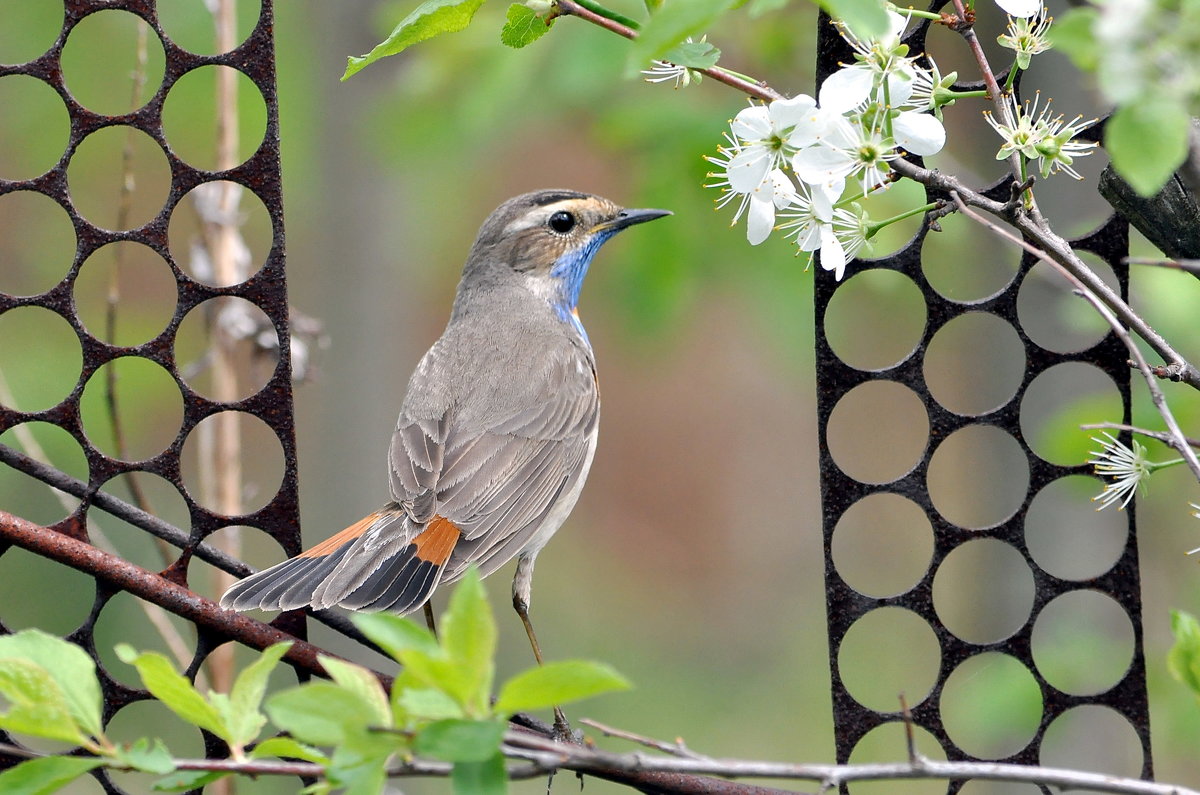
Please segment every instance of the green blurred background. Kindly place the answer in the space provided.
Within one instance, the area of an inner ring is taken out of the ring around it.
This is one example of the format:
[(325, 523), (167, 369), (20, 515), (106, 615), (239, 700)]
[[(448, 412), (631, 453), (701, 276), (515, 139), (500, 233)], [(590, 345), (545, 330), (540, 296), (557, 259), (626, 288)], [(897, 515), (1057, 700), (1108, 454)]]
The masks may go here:
[[(329, 347), (313, 351), (315, 376), (296, 390), (302, 520), (308, 545), (375, 509), (388, 496), (384, 454), (411, 367), (444, 325), (463, 259), (481, 220), (505, 197), (544, 186), (599, 192), (627, 206), (670, 208), (676, 216), (616, 239), (602, 251), (585, 287), (581, 310), (597, 353), (604, 395), (603, 439), (588, 486), (569, 524), (540, 557), (532, 613), (549, 657), (601, 658), (629, 676), (637, 689), (576, 707), (571, 713), (727, 757), (833, 761), (814, 413), (811, 278), (791, 245), (777, 237), (754, 249), (703, 187), (710, 155), (745, 99), (712, 81), (682, 91), (625, 78), (623, 40), (570, 18), (525, 51), (509, 50), (497, 41), (506, 4), (486, 4), (468, 32), (431, 41), (339, 83), (346, 55), (366, 53), (416, 2), (288, 0), (275, 9), (290, 297), (294, 307), (323, 321)], [(1199, 781), (1200, 706), (1165, 673), (1169, 607), (1200, 610), (1195, 563), (1184, 555), (1200, 535), (1185, 506), (1198, 492), (1183, 469), (1157, 474), (1138, 510), (1156, 774), (1179, 783)], [(728, 65), (789, 93), (812, 92), (816, 11), (804, 2), (755, 16), (741, 9), (713, 36)], [(924, 323), (912, 284), (877, 274), (859, 280), (826, 322), (834, 349), (869, 368), (889, 365), (910, 354)], [(64, 322), (41, 309), (0, 315), (0, 369), (20, 409), (51, 407), (69, 392), (79, 374), (79, 344)], [(1028, 612), (1028, 570), (985, 544), (933, 587), (946, 621), (990, 641), (1017, 627)], [(898, 689), (919, 702), (937, 664), (922, 624), (903, 614), (864, 630), (843, 653), (843, 677), (872, 706), (893, 710)], [(0, 196), (0, 290), (21, 294), (45, 292), (65, 275), (74, 247), (66, 215), (38, 195)], [(901, 504), (873, 507), (834, 546), (846, 578), (896, 594), (926, 573), (930, 541), (927, 522)], [(982, 322), (944, 343), (926, 367), (935, 398), (981, 412), (1009, 400), (1024, 363), (1021, 350), (999, 340), (1013, 332)], [(943, 715), (965, 741), (1000, 755), (1020, 748), (1039, 707), (1027, 675), (989, 657), (962, 677), (974, 682)], [(1081, 463), (1094, 448), (1078, 423), (1118, 418), (1112, 383), (1085, 370), (1058, 377), (1027, 400), (1023, 434), (1039, 453), (1060, 463)], [(14, 549), (0, 556), (0, 616), (9, 625), (68, 633), (86, 617), (94, 593), (89, 579)], [(87, 106), (108, 113), (129, 108), (137, 20), (110, 10), (86, 20), (67, 43), (62, 62), (68, 88)], [(0, 177), (28, 179), (61, 158), (68, 124), (60, 99), (32, 78), (0, 77)], [(857, 413), (829, 430), (835, 457), (860, 471), (904, 474), (927, 444), (920, 410), (885, 392), (864, 397)], [(1125, 514), (1090, 512), (1097, 481), (1075, 477), (1039, 513), (1041, 555), (1082, 577), (1099, 573), (1124, 540)], [(934, 288), (959, 301), (984, 299), (1011, 281), (1018, 253), (963, 219), (951, 216), (925, 246), (926, 274)], [(1128, 659), (1127, 625), (1116, 620), (1060, 621), (1043, 648), (1044, 672), (1070, 689), (1112, 684)], [(132, 458), (153, 455), (178, 432), (182, 405), (171, 378), (153, 364), (119, 361)], [(941, 458), (945, 510), (987, 519), (1026, 488), (1012, 468), (966, 444)], [(161, 332), (174, 308), (174, 287), (160, 260), (125, 251), (117, 341), (138, 344)], [(1077, 350), (1103, 333), (1082, 303), (1038, 271), (1021, 289), (1020, 316), (1033, 339)], [(1200, 285), (1186, 274), (1139, 268), (1133, 275), (1134, 302), (1186, 355), (1200, 356), (1193, 327)], [(124, 135), (85, 141), (68, 172), (73, 199), (95, 223), (112, 224)], [(212, 77), (198, 75), (168, 96), (164, 123), (170, 145), (191, 163), (212, 167)], [(0, 0), (0, 63), (36, 58), (55, 41), (63, 10), (55, 0)], [(977, 105), (946, 112), (951, 144), (930, 162), (977, 185), (1001, 173)], [(1087, 232), (1107, 214), (1094, 189), (1103, 154), (1079, 162), (1088, 182), (1054, 179), (1039, 189), (1046, 213), (1066, 235)], [(96, 632), (102, 658), (116, 671), (112, 643), (164, 648), (133, 599), (122, 595), (105, 609)], [(1038, 58), (1025, 84), (1042, 88), (1067, 115), (1100, 111), (1065, 58)], [(1116, 732), (1112, 740), (1059, 741), (1050, 762), (1136, 775), (1140, 765)], [(46, 489), (9, 469), (0, 473), (0, 507), (36, 521), (53, 523), (66, 512)], [(498, 614), (502, 677), (530, 664), (524, 633), (508, 607), (509, 565), (487, 583)], [(201, 0), (165, 0), (161, 19), (168, 36), (192, 51), (212, 52), (212, 27)], [(156, 212), (169, 179), (161, 153), (149, 138), (135, 144), (136, 214)], [(282, 467), (268, 432), (248, 443), (246, 499), (259, 505), (274, 492)], [(75, 298), (88, 329), (103, 322), (103, 289), (115, 260), (99, 254), (81, 270)], [(132, 735), (153, 722), (186, 753), (200, 753), (198, 740), (156, 705), (137, 705), (144, 715), (117, 717)], [(82, 452), (65, 433), (43, 425), (30, 429), (57, 466), (85, 478)], [(156, 554), (138, 532), (102, 515), (98, 522), (126, 557), (156, 568)], [(264, 107), (247, 80), (240, 101), (244, 156), (262, 139)], [(164, 518), (186, 527), (188, 517), (175, 488), (150, 476), (139, 479)], [(960, 41), (934, 30), (929, 43), (944, 72), (971, 67)], [(98, 446), (112, 443), (100, 397), (84, 390), (84, 425)], [(247, 197), (247, 242), (259, 262), (269, 244), (269, 224)], [(1184, 387), (1164, 384), (1185, 429), (1200, 421), (1200, 399)], [(900, 733), (888, 729), (853, 761), (901, 759)], [(921, 193), (900, 185), (871, 208), (877, 218), (905, 210)], [(250, 531), (246, 558), (261, 567), (282, 557), (276, 544)], [(942, 792), (945, 785), (923, 782), (856, 786), (854, 792)], [(901, 247), (916, 228), (915, 220), (881, 234), (875, 255)], [(144, 102), (161, 78), (163, 57), (152, 36)], [(184, 263), (191, 231), (172, 220), (172, 252)], [(381, 666), (316, 626), (314, 641)], [(192, 587), (215, 598), (209, 568), (192, 564)], [(203, 341), (179, 333), (180, 362), (201, 356)], [(405, 792), (443, 792), (444, 782), (400, 782)], [(254, 782), (244, 792), (287, 792), (295, 783)], [(249, 31), (258, 3), (242, 0), (240, 36)], [(972, 783), (971, 795), (1035, 790)], [(989, 17), (980, 35), (998, 64), (1000, 55)], [(1157, 428), (1149, 402), (1139, 401), (1134, 420)], [(591, 780), (587, 792), (626, 791)], [(127, 498), (127, 482), (105, 487)], [(640, 3), (613, 3), (636, 16)], [(532, 781), (513, 791), (544, 791)], [(1134, 254), (1153, 254), (1139, 238)], [(0, 442), (23, 444), (12, 430)]]

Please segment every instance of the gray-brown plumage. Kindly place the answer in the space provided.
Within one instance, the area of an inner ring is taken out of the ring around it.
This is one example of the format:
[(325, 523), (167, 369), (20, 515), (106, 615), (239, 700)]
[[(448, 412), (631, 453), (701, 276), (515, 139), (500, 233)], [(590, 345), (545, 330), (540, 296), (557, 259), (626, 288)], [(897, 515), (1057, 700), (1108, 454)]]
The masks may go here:
[(423, 605), (440, 582), (452, 582), (474, 563), (485, 576), (519, 553), (513, 600), (533, 638), (527, 615), (534, 558), (576, 504), (596, 448), (600, 403), (593, 352), (575, 309), (590, 261), (604, 241), (623, 228), (669, 214), (660, 210), (624, 210), (604, 198), (566, 190), (544, 190), (509, 199), (485, 221), (469, 254), (447, 328), (421, 360), (410, 379), (388, 455), (392, 499), (383, 508), (300, 555), (238, 582), (220, 600), (223, 607), (240, 610), (342, 607), (408, 613)]

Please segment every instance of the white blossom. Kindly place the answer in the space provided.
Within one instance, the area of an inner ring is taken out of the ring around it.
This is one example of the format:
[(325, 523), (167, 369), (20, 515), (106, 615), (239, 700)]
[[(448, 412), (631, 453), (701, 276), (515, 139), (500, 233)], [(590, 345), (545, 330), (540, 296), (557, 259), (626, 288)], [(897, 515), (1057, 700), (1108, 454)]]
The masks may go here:
[(1124, 509), (1140, 485), (1144, 491), (1146, 481), (1154, 469), (1146, 455), (1147, 449), (1136, 440), (1132, 440), (1132, 448), (1127, 447), (1108, 432), (1103, 432), (1108, 441), (1095, 437), (1091, 439), (1102, 446), (1102, 450), (1089, 452), (1094, 457), (1086, 463), (1092, 464), (1096, 473), (1112, 479), (1092, 501), (1100, 501), (1098, 511), (1120, 501), (1119, 509)]

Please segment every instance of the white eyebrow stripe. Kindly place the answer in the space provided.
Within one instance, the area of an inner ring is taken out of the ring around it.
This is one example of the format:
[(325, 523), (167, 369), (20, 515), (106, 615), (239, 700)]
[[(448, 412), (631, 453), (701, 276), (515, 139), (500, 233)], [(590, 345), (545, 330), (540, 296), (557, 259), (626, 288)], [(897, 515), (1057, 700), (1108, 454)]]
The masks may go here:
[(506, 236), (540, 225), (554, 213), (560, 210), (568, 210), (577, 212), (582, 200), (573, 198), (564, 200), (551, 204), (531, 209), (531, 211), (520, 217), (515, 219), (506, 226), (503, 233)]

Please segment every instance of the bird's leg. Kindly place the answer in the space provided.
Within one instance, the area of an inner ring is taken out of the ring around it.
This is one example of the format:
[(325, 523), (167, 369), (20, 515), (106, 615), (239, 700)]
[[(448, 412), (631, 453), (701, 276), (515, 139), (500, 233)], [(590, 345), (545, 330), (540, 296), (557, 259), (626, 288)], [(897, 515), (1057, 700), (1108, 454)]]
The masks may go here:
[[(535, 631), (529, 616), (529, 605), (531, 593), (532, 574), (536, 552), (534, 555), (523, 554), (519, 556), (513, 583), (513, 606), (524, 626), (536, 661), (539, 666), (544, 664), (542, 653)], [(554, 706), (555, 719), (553, 733), (555, 739), (573, 741), (573, 736), (569, 722), (560, 707)]]
[(435, 619), (431, 603), (432, 602), (427, 600), (423, 606), (424, 615), (428, 628), (435, 638), (437, 637), (437, 632)]

